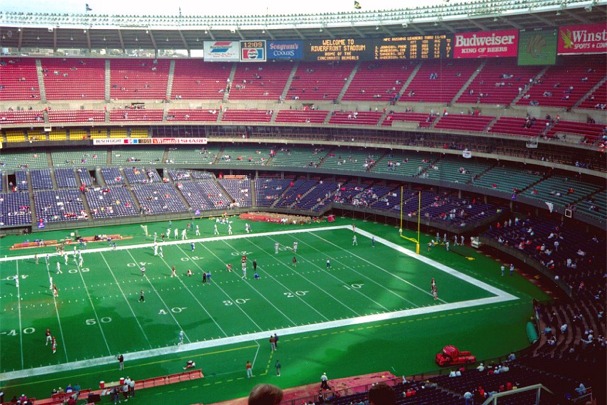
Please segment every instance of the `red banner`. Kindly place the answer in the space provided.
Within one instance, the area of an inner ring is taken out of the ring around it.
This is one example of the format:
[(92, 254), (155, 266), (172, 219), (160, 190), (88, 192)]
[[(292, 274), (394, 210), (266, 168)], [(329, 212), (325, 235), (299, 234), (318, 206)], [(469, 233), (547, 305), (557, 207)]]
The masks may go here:
[(519, 32), (516, 30), (499, 30), (497, 31), (459, 33), (455, 34), (453, 58), (476, 58), (499, 57), (517, 57)]
[(597, 24), (577, 25), (564, 26), (559, 28), (558, 43), (557, 54), (586, 54), (607, 53), (607, 29), (605, 23), (595, 23)]

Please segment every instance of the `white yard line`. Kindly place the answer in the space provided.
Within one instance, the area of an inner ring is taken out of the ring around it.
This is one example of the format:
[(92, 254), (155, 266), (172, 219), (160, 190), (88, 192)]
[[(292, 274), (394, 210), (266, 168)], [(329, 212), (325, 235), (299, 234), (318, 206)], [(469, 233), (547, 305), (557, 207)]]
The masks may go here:
[(16, 266), (17, 300), (18, 315), (19, 327), (20, 347), (21, 361), (21, 368), (26, 367), (24, 366), (23, 335), (23, 330), (21, 310), (20, 284), (19, 276), (19, 263), (20, 262), (16, 261)]
[(126, 296), (119, 282), (102, 252), (100, 254), (112, 276), (125, 301), (131, 312), (137, 324), (150, 348), (153, 347), (144, 329), (139, 320), (139, 317), (137, 317), (130, 302)]
[(102, 323), (97, 312), (92, 298), (90, 294), (89, 289), (83, 277), (80, 265), (77, 264), (78, 273), (80, 277), (87, 295), (90, 304), (93, 311), (93, 314), (102, 336), (108, 352), (108, 355), (112, 353), (107, 339), (102, 326)]
[[(59, 314), (59, 309), (57, 301), (57, 296), (56, 298), (53, 290), (51, 290), (51, 294), (53, 295), (53, 300), (58, 324), (61, 337), (60, 345), (61, 344), (62, 345), (66, 359), (66, 361), (69, 361), (66, 344), (63, 331), (61, 322), (61, 318)], [(49, 282), (50, 281), (52, 277), (50, 271), (50, 263), (47, 263), (46, 267), (49, 278)]]

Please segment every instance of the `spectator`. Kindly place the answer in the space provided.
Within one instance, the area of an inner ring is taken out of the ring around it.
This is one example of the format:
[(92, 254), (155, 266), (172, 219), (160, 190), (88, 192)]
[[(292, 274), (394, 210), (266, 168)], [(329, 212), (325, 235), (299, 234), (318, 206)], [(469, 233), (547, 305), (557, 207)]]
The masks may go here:
[(259, 384), (254, 387), (250, 393), (248, 399), (248, 405), (277, 405), (281, 402), (283, 397), (283, 393), (281, 389), (273, 385), (269, 384)]
[(577, 395), (585, 395), (587, 392), (587, 390), (584, 384), (582, 383), (578, 384), (580, 385), (574, 390), (579, 394)]
[(463, 396), (463, 397), (465, 400), (465, 404), (468, 405), (472, 405), (473, 401), (473, 395), (470, 391), (466, 391)]
[(393, 405), (397, 402), (395, 400), (395, 395), (393, 389), (384, 383), (379, 383), (372, 386), (368, 393), (369, 405)]

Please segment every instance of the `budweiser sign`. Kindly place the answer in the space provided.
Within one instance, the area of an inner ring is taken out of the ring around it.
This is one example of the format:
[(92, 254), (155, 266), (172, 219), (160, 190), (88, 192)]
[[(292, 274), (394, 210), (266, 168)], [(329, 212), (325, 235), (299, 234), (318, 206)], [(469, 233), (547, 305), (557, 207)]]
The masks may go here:
[(455, 42), (453, 54), (455, 58), (474, 58), (497, 57), (517, 57), (518, 37), (519, 34), (517, 30), (500, 30), (498, 31), (459, 33), (455, 35)]
[(559, 28), (558, 43), (557, 54), (607, 53), (607, 26), (603, 23), (596, 24), (563, 26)]

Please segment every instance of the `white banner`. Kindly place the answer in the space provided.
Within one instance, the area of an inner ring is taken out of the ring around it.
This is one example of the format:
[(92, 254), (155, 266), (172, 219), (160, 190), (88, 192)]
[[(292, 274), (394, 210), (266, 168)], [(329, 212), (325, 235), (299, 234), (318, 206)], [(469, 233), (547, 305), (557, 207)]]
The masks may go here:
[(204, 41), (204, 60), (208, 62), (222, 62), (226, 61), (230, 62), (235, 61), (240, 61), (240, 41)]
[(193, 144), (207, 144), (208, 140), (207, 138), (112, 138), (108, 139), (93, 139), (93, 145), (169, 145), (178, 144), (182, 145)]

